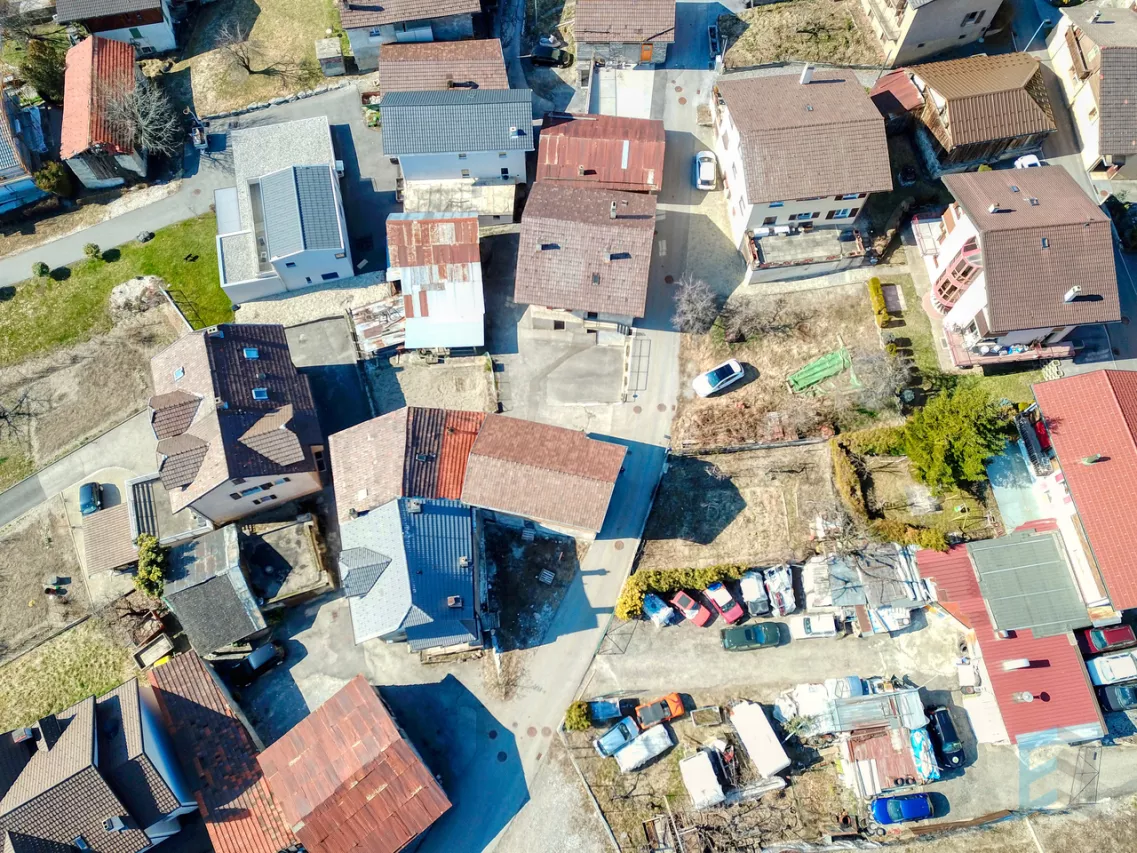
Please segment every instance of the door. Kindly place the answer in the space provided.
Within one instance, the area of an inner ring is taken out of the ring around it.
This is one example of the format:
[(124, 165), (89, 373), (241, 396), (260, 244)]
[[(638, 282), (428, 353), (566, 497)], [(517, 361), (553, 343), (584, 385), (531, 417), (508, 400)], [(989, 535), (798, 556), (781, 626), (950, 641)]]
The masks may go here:
[(645, 43), (641, 45), (640, 62), (649, 63), (652, 61), (653, 51), (653, 45), (650, 43)]

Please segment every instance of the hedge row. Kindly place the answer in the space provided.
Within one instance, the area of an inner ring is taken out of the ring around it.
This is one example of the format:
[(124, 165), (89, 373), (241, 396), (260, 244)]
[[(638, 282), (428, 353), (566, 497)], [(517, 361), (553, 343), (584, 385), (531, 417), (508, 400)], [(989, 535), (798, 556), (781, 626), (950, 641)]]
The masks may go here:
[(830, 450), (834, 479), (834, 485), (842, 501), (853, 515), (862, 522), (869, 520), (869, 514), (861, 480), (853, 462), (850, 450), (843, 440), (834, 438), (830, 442)]
[(644, 597), (648, 592), (666, 596), (681, 589), (701, 590), (715, 582), (739, 579), (747, 568), (737, 565), (718, 565), (713, 567), (639, 571), (634, 574), (626, 581), (615, 606), (615, 616), (624, 621), (642, 617)]
[(887, 304), (884, 296), (882, 283), (878, 277), (873, 277), (868, 280), (867, 285), (876, 323), (881, 328), (885, 328), (891, 321), (891, 316), (887, 308)]
[(903, 426), (883, 426), (858, 431), (846, 434), (843, 438), (849, 450), (860, 455), (877, 456), (900, 456), (904, 454), (905, 430)]

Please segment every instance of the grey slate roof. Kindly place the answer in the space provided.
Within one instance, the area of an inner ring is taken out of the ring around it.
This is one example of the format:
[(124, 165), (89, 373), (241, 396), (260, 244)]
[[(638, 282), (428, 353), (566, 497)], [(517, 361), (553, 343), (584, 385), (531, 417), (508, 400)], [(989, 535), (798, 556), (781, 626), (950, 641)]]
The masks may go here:
[(118, 15), (152, 9), (161, 9), (161, 0), (59, 0), (56, 7), (59, 24), (113, 15)]
[(355, 548), (341, 552), (339, 561), (344, 594), (349, 597), (362, 596), (368, 593), (391, 562), (391, 558), (367, 548)]
[(334, 179), (330, 166), (292, 166), (262, 177), (260, 182), (265, 222), (265, 230), (271, 257), (279, 258), (306, 250), (342, 249), (336, 200), (332, 183)]
[(206, 654), (224, 646), (239, 641), (264, 628), (266, 624), (241, 568), (239, 542), (236, 525), (229, 525), (169, 550), (167, 567), (167, 579), (163, 598), (177, 617), (194, 648), (201, 654)]
[[(390, 556), (390, 563), (384, 568), (368, 593), (349, 599), (356, 642), (404, 631), (412, 650), (481, 640), (474, 599), (476, 595), (473, 510), (454, 500), (412, 501), (401, 497), (341, 525), (343, 556), (353, 565), (359, 548)], [(452, 596), (460, 597), (460, 607), (450, 607), (447, 600)], [(412, 511), (416, 504), (422, 511)]]
[(1058, 532), (1019, 531), (1000, 538), (967, 544), (973, 562), (981, 591), (996, 630), (1031, 630), (1035, 637), (1057, 636), (1069, 630), (1090, 625), (1087, 609), (1077, 589)]
[(532, 92), (526, 89), (490, 90), (449, 89), (438, 91), (402, 91), (385, 93), (380, 104), (383, 120), (383, 151), (387, 156), (478, 151), (534, 150), (534, 133), (532, 125)]

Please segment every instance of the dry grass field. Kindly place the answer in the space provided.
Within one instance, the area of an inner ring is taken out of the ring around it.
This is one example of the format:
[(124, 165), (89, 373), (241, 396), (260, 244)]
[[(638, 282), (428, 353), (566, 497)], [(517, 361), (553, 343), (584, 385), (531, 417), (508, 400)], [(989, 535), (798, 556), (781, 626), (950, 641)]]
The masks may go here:
[(767, 63), (799, 61), (830, 63), (844, 65), (873, 65), (880, 61), (875, 44), (858, 26), (859, 9), (856, 0), (791, 0), (741, 11), (738, 15), (724, 15), (719, 18), (719, 29), (728, 48), (724, 60), (726, 68), (744, 68)]

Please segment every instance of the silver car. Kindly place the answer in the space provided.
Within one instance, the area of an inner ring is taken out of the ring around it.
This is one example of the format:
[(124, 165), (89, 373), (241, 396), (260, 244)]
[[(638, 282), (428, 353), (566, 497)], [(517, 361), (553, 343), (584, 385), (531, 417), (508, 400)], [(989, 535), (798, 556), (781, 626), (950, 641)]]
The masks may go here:
[(717, 185), (717, 161), (714, 153), (708, 150), (697, 152), (694, 158), (693, 165), (693, 184), (697, 190), (714, 191)]

